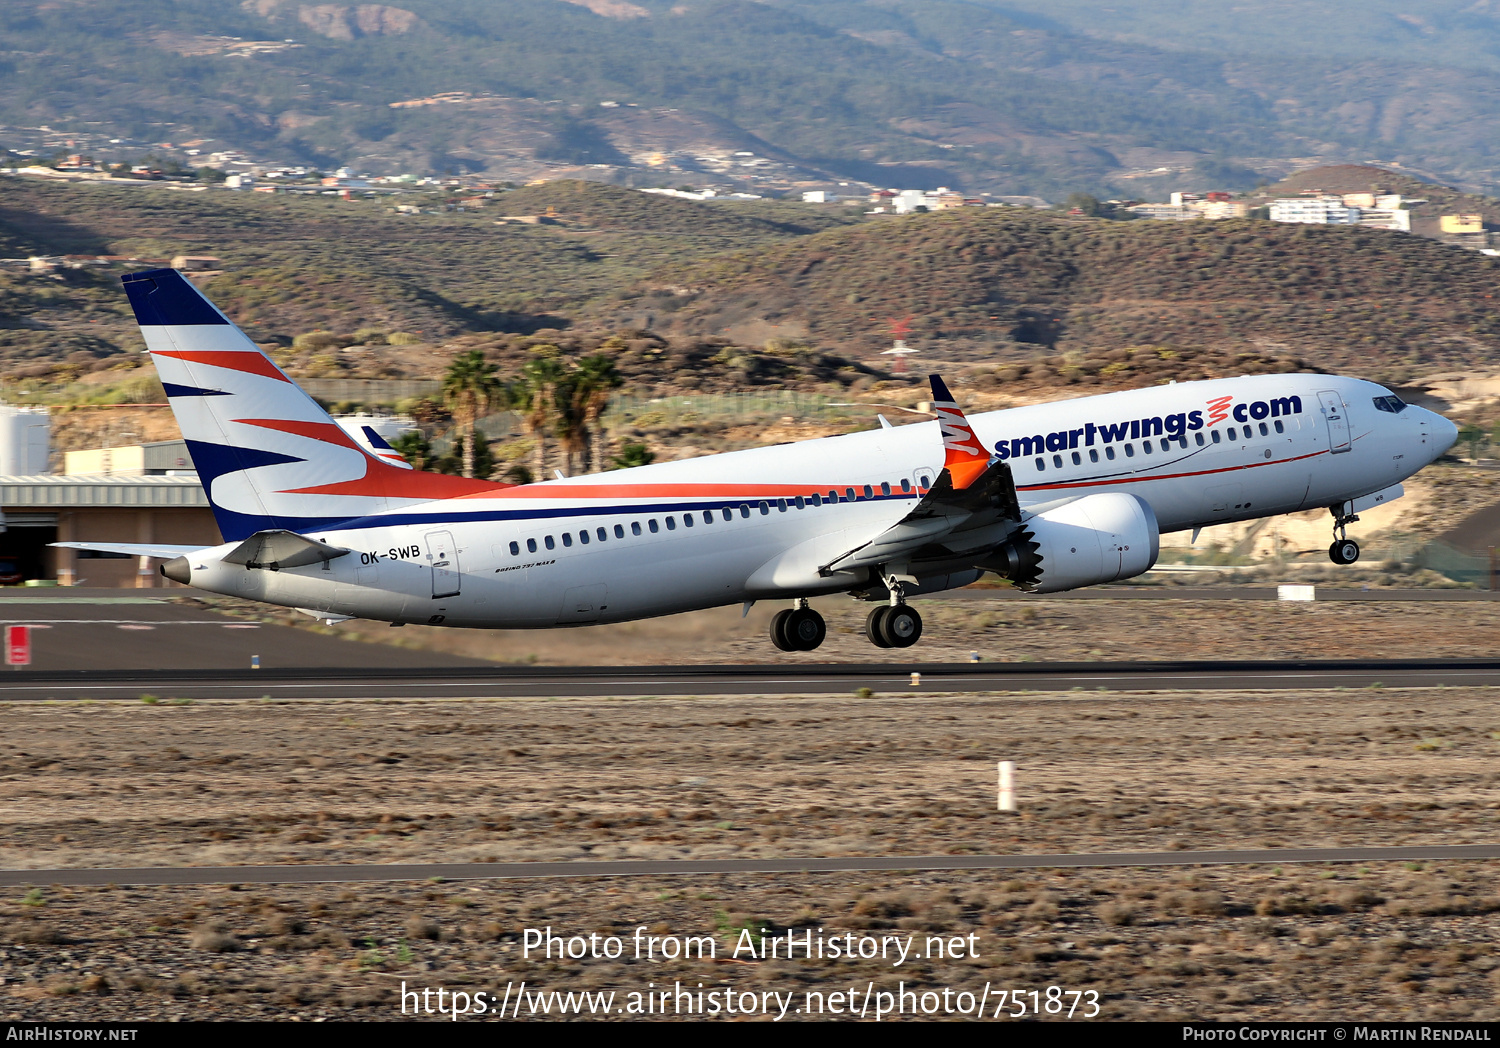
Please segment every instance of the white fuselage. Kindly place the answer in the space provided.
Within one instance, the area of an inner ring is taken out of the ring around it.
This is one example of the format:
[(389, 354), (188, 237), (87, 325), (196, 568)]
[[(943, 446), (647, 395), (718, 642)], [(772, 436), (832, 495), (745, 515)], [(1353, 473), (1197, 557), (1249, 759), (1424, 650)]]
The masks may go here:
[[(193, 586), (333, 615), (468, 627), (544, 627), (627, 620), (766, 598), (807, 596), (852, 588), (849, 576), (820, 577), (817, 568), (872, 538), (908, 513), (944, 464), (937, 423), (925, 423), (661, 464), (435, 501), (311, 530), (307, 535), (353, 552), (318, 566), (254, 572), (220, 560), (234, 543), (190, 556)], [(1388, 390), (1363, 380), (1312, 375), (1276, 375), (1184, 383), (975, 415), (969, 418), (978, 437), (1008, 461), (1026, 515), (1096, 492), (1126, 491), (1149, 502), (1163, 533), (1332, 505), (1396, 485), (1442, 454), (1453, 443), (1454, 426), (1441, 416), (1410, 405), (1396, 413), (1375, 407)]]

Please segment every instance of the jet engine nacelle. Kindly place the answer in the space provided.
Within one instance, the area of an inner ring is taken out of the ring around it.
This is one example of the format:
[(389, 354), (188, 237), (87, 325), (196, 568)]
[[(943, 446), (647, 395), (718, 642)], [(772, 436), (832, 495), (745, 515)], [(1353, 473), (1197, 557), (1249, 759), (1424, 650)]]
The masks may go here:
[(1038, 593), (1055, 592), (1131, 578), (1146, 572), (1155, 564), (1159, 551), (1159, 525), (1151, 505), (1136, 495), (1117, 492), (1091, 495), (1039, 514), (1026, 521), (985, 560), (976, 565), (1006, 577), (1023, 590)]

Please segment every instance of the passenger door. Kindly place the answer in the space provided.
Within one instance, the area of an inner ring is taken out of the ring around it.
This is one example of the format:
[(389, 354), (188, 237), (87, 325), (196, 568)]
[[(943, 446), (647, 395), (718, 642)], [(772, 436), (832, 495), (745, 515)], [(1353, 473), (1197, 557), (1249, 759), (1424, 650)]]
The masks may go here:
[(1341, 453), (1351, 450), (1350, 433), (1344, 404), (1339, 393), (1335, 391), (1319, 391), (1318, 395), (1328, 427), (1331, 453)]
[(435, 531), (425, 535), (428, 559), (432, 569), (432, 595), (433, 599), (459, 595), (461, 586), (461, 577), (456, 550), (451, 534), (446, 531)]

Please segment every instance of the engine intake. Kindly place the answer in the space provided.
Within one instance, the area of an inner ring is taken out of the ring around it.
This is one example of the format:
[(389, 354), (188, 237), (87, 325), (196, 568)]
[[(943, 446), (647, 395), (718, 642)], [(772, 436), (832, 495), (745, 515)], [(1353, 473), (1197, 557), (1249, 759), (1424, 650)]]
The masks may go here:
[(1115, 492), (1091, 495), (1032, 517), (977, 566), (1001, 575), (1025, 591), (1039, 593), (1056, 592), (1135, 577), (1152, 568), (1159, 553), (1159, 524), (1149, 503), (1135, 495)]

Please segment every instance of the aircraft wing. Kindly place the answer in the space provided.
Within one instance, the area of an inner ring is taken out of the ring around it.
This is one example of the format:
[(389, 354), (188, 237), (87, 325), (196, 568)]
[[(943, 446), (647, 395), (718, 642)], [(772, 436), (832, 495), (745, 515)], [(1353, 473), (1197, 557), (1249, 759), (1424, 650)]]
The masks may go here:
[(163, 559), (172, 559), (190, 555), (208, 547), (197, 545), (172, 545), (98, 542), (58, 542), (49, 544), (54, 547), (115, 553), (131, 556), (142, 556)]
[(1022, 519), (1014, 482), (1007, 462), (990, 458), (940, 377), (932, 374), (933, 406), (942, 428), (946, 463), (934, 485), (905, 517), (865, 543), (838, 556), (821, 568), (823, 573), (885, 563), (909, 561), (928, 546), (941, 547), (933, 553), (948, 556), (989, 549), (1002, 540), (1010, 525)]

